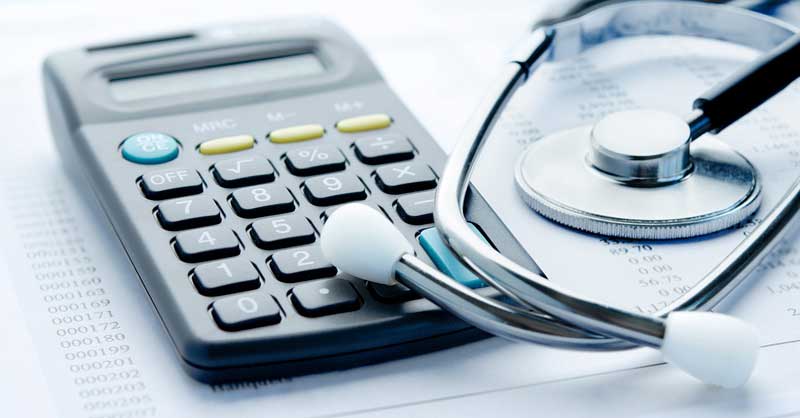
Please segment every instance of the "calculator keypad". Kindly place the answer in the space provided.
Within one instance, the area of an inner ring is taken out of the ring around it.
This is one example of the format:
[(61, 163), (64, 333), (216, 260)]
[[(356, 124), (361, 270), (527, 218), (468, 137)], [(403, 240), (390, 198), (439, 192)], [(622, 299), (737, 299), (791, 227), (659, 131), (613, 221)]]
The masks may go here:
[(372, 165), (390, 163), (412, 159), (414, 156), (414, 151), (409, 141), (403, 136), (396, 134), (386, 134), (362, 138), (355, 141), (354, 146), (356, 155), (361, 162)]
[(213, 317), (221, 329), (229, 331), (235, 331), (264, 326), (278, 324), (281, 320), (281, 316), (280, 307), (271, 296), (257, 291), (230, 296), (216, 300), (212, 306)]
[(328, 206), (341, 204), (349, 202), (363, 200), (367, 198), (367, 192), (365, 186), (356, 175), (349, 173), (341, 173), (318, 176), (306, 180), (304, 186), (304, 192), (309, 201), (314, 205), (319, 206)]
[(335, 276), (338, 270), (326, 260), (324, 258), (320, 249), (317, 245), (312, 245), (303, 247), (288, 249), (275, 252), (271, 258), (270, 267), (276, 278), (282, 282), (291, 283), (322, 278)]
[(260, 276), (254, 265), (248, 260), (242, 257), (237, 257), (208, 263), (200, 265), (193, 270), (192, 277), (194, 283), (200, 293), (207, 296), (218, 296), (255, 289), (259, 287), (260, 283)]
[(294, 199), (290, 192), (284, 187), (279, 185), (265, 185), (249, 187), (237, 190), (231, 194), (231, 204), (236, 214), (244, 218), (255, 218), (291, 212), (295, 210), (295, 204)]
[(216, 203), (212, 198), (202, 195), (187, 197), (161, 202), (158, 206), (157, 211), (157, 216), (162, 228), (172, 231), (176, 231), (218, 224), (222, 221), (222, 215), (220, 210)]
[(239, 254), (241, 250), (238, 240), (234, 232), (229, 229), (221, 226), (196, 229), (182, 232), (177, 235), (175, 239), (175, 249), (179, 258), (183, 261), (191, 263), (207, 261), (222, 258), (235, 256)]
[(259, 220), (253, 223), (250, 228), (250, 234), (256, 246), (263, 249), (270, 250), (275, 250), (299, 245), (310, 244), (315, 241), (315, 232), (309, 220), (302, 216), (298, 215), (286, 215), (273, 217)]
[(202, 193), (203, 189), (203, 183), (201, 177), (196, 171), (182, 168), (175, 168), (177, 169), (162, 170), (151, 172), (142, 176), (141, 181), (141, 187), (144, 194), (148, 199), (155, 200), (160, 200), (192, 195)]
[(291, 292), (292, 303), (301, 315), (311, 317), (315, 317), (351, 311), (358, 309), (361, 305), (361, 301), (358, 293), (349, 282), (339, 279), (329, 279), (299, 285), (293, 288)]
[(346, 160), (343, 154), (335, 146), (317, 146), (294, 150), (287, 152), (285, 160), (288, 170), (293, 174), (297, 176), (306, 176), (322, 174), (345, 170), (346, 166)]
[(266, 158), (256, 155), (246, 157), (224, 160), (219, 162), (214, 165), (213, 171), (215, 179), (220, 186), (228, 188), (234, 188), (266, 183), (271, 182), (275, 180), (275, 170)]
[(417, 162), (407, 162), (381, 167), (376, 170), (375, 175), (376, 182), (379, 188), (384, 192), (390, 194), (400, 194), (436, 188), (436, 178), (432, 170), (427, 165)]

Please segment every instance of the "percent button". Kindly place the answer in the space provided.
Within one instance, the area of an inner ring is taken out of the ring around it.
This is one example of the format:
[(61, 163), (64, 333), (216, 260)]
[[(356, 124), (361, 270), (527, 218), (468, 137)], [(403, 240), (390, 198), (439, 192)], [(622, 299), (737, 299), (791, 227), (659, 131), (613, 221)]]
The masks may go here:
[(306, 176), (322, 174), (344, 170), (346, 167), (346, 159), (339, 149), (333, 146), (325, 146), (321, 146), (302, 148), (287, 152), (285, 156), (285, 162), (288, 170), (293, 174), (299, 176)]

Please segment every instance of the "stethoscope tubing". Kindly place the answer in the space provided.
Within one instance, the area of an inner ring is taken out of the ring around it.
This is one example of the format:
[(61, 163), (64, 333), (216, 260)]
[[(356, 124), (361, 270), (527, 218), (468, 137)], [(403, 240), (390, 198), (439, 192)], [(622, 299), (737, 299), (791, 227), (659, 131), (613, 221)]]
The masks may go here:
[[(741, 244), (685, 295), (652, 315), (641, 315), (585, 299), (520, 266), (495, 250), (472, 233), (461, 210), (474, 165), (484, 143), (513, 93), (525, 82), (530, 74), (553, 53), (552, 47), (558, 30), (557, 26), (537, 29), (513, 54), (512, 62), (504, 67), (462, 134), (446, 165), (438, 188), (435, 207), (435, 222), (445, 242), (462, 262), (499, 291), (512, 296), (522, 307), (492, 301), (454, 283), (434, 270), (404, 257), (397, 263), (398, 280), (464, 319), (489, 332), (511, 338), (565, 348), (590, 349), (619, 349), (640, 345), (660, 347), (665, 333), (664, 317), (675, 309), (709, 310), (748, 276), (759, 262), (787, 232), (800, 208), (800, 180), (794, 183), (787, 194)], [(752, 19), (766, 20), (768, 24), (781, 26), (789, 34), (795, 30), (768, 18), (752, 15)], [(729, 9), (715, 12), (740, 16), (740, 12)], [(707, 5), (680, 5), (707, 11)]]

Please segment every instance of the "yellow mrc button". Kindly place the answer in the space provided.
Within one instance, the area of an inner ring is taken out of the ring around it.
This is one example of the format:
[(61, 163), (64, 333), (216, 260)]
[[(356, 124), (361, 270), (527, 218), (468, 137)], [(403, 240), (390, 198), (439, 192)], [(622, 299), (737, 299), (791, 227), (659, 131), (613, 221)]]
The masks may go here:
[(386, 114), (372, 114), (343, 119), (336, 123), (336, 127), (340, 132), (349, 133), (359, 132), (386, 128), (390, 126), (392, 122), (391, 117)]
[(268, 136), (270, 141), (274, 143), (289, 143), (314, 139), (322, 137), (325, 132), (324, 128), (318, 124), (309, 124), (307, 125), (301, 125), (284, 128), (272, 131)]
[(210, 155), (229, 153), (253, 148), (255, 141), (254, 137), (249, 135), (240, 135), (236, 136), (224, 137), (206, 141), (201, 144), (198, 149), (201, 154)]

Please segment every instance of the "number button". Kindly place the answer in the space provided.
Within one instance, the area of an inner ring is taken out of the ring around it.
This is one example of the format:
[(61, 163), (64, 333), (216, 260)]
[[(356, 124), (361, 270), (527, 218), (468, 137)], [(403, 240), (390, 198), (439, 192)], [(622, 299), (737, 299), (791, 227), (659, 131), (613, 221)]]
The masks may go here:
[(262, 249), (273, 250), (299, 245), (310, 244), (315, 241), (315, 232), (309, 220), (304, 217), (297, 215), (290, 215), (286, 216), (276, 217), (259, 220), (253, 223), (251, 227), (250, 233), (255, 245)]
[(243, 218), (254, 218), (292, 212), (295, 208), (295, 203), (292, 195), (285, 187), (274, 185), (269, 186), (256, 186), (237, 190), (231, 194), (231, 204), (236, 213)]
[(426, 191), (400, 197), (396, 202), (396, 209), (401, 219), (407, 223), (417, 225), (432, 223), (434, 219), (433, 215), (435, 196), (435, 191)]
[(366, 164), (381, 164), (402, 161), (412, 159), (414, 156), (413, 148), (408, 140), (401, 135), (393, 134), (387, 134), (385, 135), (361, 138), (355, 141), (354, 147), (356, 155), (360, 161)]
[(260, 286), (260, 276), (254, 265), (250, 261), (240, 257), (203, 264), (194, 269), (192, 275), (192, 279), (199, 292), (206, 296), (216, 296), (256, 289)]
[(426, 164), (410, 162), (411, 163), (402, 163), (383, 167), (376, 169), (376, 182), (381, 190), (386, 193), (395, 194), (399, 194), (431, 189), (436, 187), (436, 178), (432, 170)]
[(270, 296), (259, 292), (250, 292), (239, 295), (226, 297), (215, 301), (212, 305), (213, 316), (218, 326), (222, 329), (228, 331), (236, 331), (263, 326), (278, 324), (281, 320), (280, 308), (276, 301)]
[(274, 253), (271, 258), (270, 267), (276, 278), (280, 281), (290, 283), (302, 281), (335, 276), (337, 273), (337, 269), (325, 260), (322, 255), (321, 250), (316, 246), (308, 246), (285, 250)]
[(217, 224), (222, 221), (221, 211), (214, 200), (209, 197), (200, 195), (200, 196), (181, 198), (163, 202), (157, 206), (157, 217), (163, 228), (172, 231), (188, 229)]
[(358, 309), (361, 305), (361, 301), (357, 292), (349, 282), (339, 279), (329, 279), (295, 286), (291, 291), (291, 299), (294, 306), (301, 315), (309, 317), (315, 317), (352, 311)]
[(267, 159), (259, 156), (254, 155), (246, 158), (229, 159), (215, 163), (212, 171), (217, 182), (220, 186), (230, 188), (247, 186), (272, 182), (275, 178), (275, 170)]
[(345, 170), (346, 162), (344, 155), (335, 147), (331, 146), (319, 146), (315, 147), (303, 148), (287, 152), (285, 162), (288, 169), (293, 175), (302, 176), (315, 175)]
[(179, 258), (183, 261), (192, 263), (197, 262), (209, 261), (215, 259), (235, 256), (240, 253), (240, 249), (239, 242), (234, 232), (229, 229), (218, 226), (187, 231), (179, 233), (176, 237), (175, 242), (175, 248)]
[(200, 176), (195, 170), (181, 169), (169, 169), (149, 173), (141, 177), (141, 185), (143, 193), (148, 199), (155, 200), (160, 200), (198, 194), (203, 191), (203, 184)]
[(309, 201), (316, 206), (327, 206), (340, 204), (352, 201), (363, 200), (367, 198), (367, 192), (365, 187), (357, 176), (347, 173), (340, 174), (323, 175), (306, 180), (304, 184), (304, 192)]

